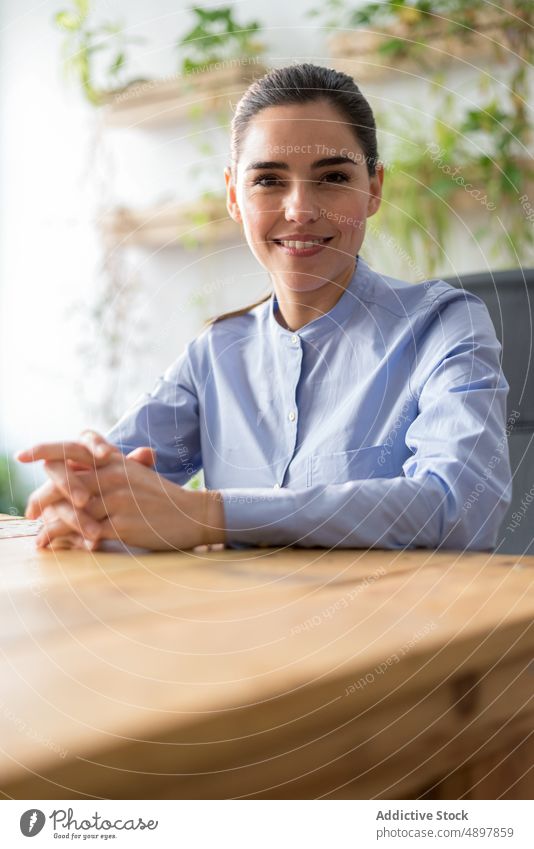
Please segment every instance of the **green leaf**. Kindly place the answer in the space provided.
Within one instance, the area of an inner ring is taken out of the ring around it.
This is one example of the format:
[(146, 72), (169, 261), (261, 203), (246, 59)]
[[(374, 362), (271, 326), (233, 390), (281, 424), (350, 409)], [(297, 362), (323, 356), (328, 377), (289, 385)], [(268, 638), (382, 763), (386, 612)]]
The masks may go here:
[(89, 0), (73, 0), (73, 4), (77, 9), (79, 13), (80, 17), (85, 18), (89, 15), (89, 4), (90, 6)]
[(124, 53), (120, 52), (117, 55), (111, 65), (110, 64), (109, 73), (113, 76), (118, 74), (125, 64), (126, 58)]
[(522, 172), (518, 165), (512, 161), (504, 163), (502, 179), (502, 184), (515, 192), (516, 187), (521, 184)]
[(201, 118), (203, 114), (203, 108), (201, 104), (194, 104), (188, 107), (187, 114), (191, 120), (195, 120)]
[(388, 56), (398, 56), (407, 53), (410, 45), (403, 39), (394, 37), (386, 41), (379, 45), (378, 51), (381, 55)]
[(60, 11), (54, 16), (54, 20), (57, 26), (66, 31), (73, 32), (80, 29), (82, 21), (80, 17), (68, 11)]
[(432, 191), (433, 191), (443, 199), (445, 199), (449, 197), (457, 186), (452, 177), (442, 176), (444, 177), (439, 177), (431, 182), (430, 187)]
[(200, 153), (205, 156), (212, 156), (215, 152), (214, 146), (209, 142), (200, 142), (198, 145), (199, 154)]

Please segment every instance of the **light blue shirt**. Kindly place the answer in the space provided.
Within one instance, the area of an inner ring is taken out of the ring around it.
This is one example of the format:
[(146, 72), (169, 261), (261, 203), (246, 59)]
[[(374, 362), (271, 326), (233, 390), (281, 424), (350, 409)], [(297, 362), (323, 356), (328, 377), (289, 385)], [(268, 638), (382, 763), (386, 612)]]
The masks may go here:
[(222, 491), (228, 544), (405, 548), (412, 547), (487, 549), (496, 545), (498, 530), (511, 499), (511, 478), (506, 429), (506, 399), (509, 387), (500, 367), (500, 346), (485, 305), (476, 296), (436, 279), (415, 286), (376, 272), (359, 256), (355, 273), (333, 309), (294, 332), (284, 329), (275, 319), (276, 295), (243, 315), (221, 320), (203, 330), (157, 381), (151, 393), (142, 395), (106, 436), (125, 453), (145, 444), (157, 450), (156, 471), (180, 485), (203, 467), (206, 487)]

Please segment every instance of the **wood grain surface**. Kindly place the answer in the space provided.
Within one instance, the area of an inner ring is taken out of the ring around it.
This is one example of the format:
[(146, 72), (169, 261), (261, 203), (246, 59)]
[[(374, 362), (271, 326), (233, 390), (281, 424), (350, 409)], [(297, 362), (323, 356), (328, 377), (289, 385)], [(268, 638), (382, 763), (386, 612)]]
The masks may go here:
[(24, 531), (19, 517), (0, 517), (0, 559), (1, 603), (0, 788), (5, 798), (532, 798), (534, 705), (534, 559), (480, 552), (291, 549), (258, 549), (134, 554), (130, 553), (36, 550), (29, 522), (24, 535), (9, 536), (8, 528)]

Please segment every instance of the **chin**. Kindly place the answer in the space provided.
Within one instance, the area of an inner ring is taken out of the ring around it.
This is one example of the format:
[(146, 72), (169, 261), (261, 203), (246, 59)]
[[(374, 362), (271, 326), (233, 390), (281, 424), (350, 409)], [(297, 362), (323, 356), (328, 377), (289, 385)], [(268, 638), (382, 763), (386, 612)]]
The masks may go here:
[(289, 291), (305, 293), (318, 290), (329, 283), (327, 279), (320, 277), (312, 277), (308, 278), (298, 277), (278, 271), (276, 273), (278, 278)]

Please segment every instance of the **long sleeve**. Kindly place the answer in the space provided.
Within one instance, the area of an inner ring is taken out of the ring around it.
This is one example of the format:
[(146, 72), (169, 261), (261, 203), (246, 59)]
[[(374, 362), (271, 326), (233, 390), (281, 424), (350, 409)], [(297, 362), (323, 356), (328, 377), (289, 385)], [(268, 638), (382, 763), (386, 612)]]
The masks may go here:
[(175, 483), (183, 485), (202, 467), (199, 422), (199, 407), (197, 393), (191, 372), (189, 353), (188, 349), (159, 377), (151, 393), (143, 393), (106, 435), (107, 439), (118, 446), (123, 453), (128, 453), (139, 446), (150, 446), (157, 451), (156, 471)]
[(226, 489), (222, 491), (228, 539), (241, 543), (330, 547), (378, 547), (389, 548), (422, 547), (458, 549), (492, 549), (495, 545), (500, 524), (511, 499), (511, 479), (506, 430), (506, 399), (509, 388), (500, 366), (500, 347), (484, 303), (472, 296), (462, 293), (446, 301), (428, 317), (428, 326), (419, 339), (410, 382), (418, 413), (406, 431), (405, 441), (409, 454), (398, 477), (367, 479), (295, 489)]

